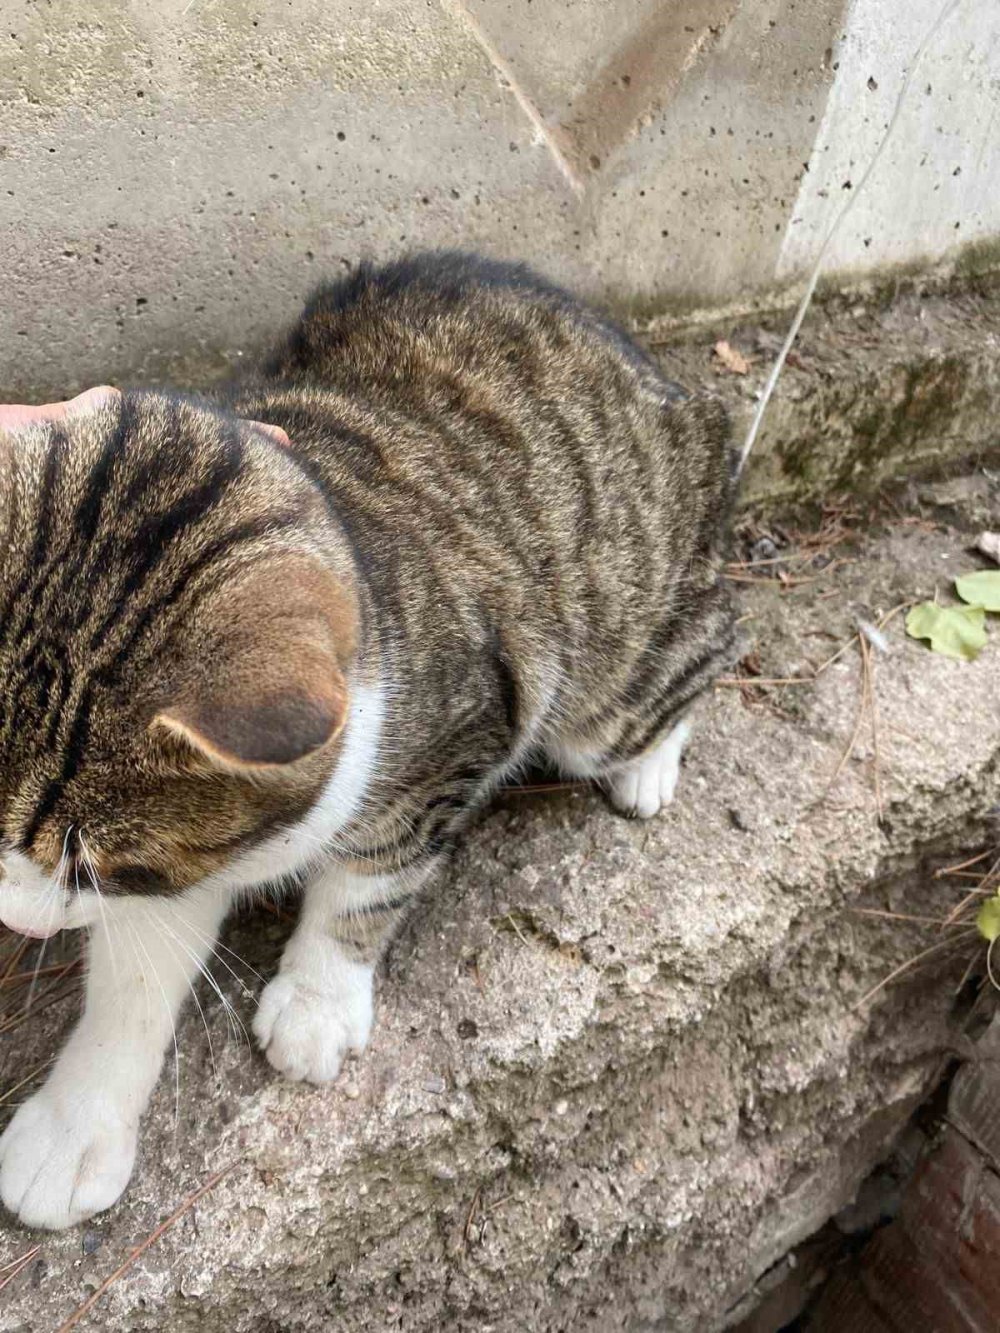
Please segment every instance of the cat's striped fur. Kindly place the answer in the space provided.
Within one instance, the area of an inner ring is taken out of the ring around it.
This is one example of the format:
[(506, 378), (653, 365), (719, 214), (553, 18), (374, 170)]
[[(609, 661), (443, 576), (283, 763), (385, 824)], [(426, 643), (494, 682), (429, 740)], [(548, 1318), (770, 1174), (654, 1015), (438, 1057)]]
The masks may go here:
[(385, 728), (390, 744), (360, 826), (350, 831), (360, 862), (394, 870), (417, 863), (451, 842), (456, 819), (513, 763), (534, 751), (559, 763), (578, 756), (592, 773), (604, 772), (650, 749), (729, 656), (734, 642), (729, 600), (720, 573), (733, 482), (724, 415), (714, 399), (682, 398), (645, 356), (616, 329), (521, 269), (446, 254), (369, 270), (317, 293), (296, 329), (257, 379), (234, 390), (229, 403), (239, 415), (275, 422), (288, 431), (295, 458), (326, 499), (358, 562), (364, 661), (392, 683)]
[[(732, 653), (735, 629), (721, 572), (734, 479), (723, 411), (714, 401), (681, 395), (618, 329), (521, 268), (445, 253), (369, 268), (317, 292), (297, 326), (260, 368), (208, 402), (158, 394), (109, 395), (97, 409), (0, 438), (0, 832), (5, 860), (26, 880), (32, 867), (75, 889), (82, 863), (110, 898), (173, 902), (266, 877), (265, 862), (308, 879), (306, 916), (277, 1000), (266, 992), (258, 1030), (277, 1066), (311, 1078), (335, 1074), (343, 1048), (367, 1036), (361, 1000), (333, 1055), (302, 1054), (301, 1033), (280, 1038), (298, 971), (370, 978), (370, 966), (412, 892), (491, 788), (520, 764), (539, 757), (572, 772), (608, 778), (624, 804), (622, 778), (644, 762)], [(30, 1201), (19, 1210), (52, 1226), (75, 1211)], [(9, 1130), (0, 1188), (11, 1203)]]

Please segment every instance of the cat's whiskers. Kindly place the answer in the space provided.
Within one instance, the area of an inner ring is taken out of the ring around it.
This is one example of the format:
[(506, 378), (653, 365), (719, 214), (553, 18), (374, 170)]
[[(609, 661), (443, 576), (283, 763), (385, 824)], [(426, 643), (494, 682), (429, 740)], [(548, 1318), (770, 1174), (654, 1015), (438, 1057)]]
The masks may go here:
[[(190, 931), (197, 941), (204, 945), (216, 958), (222, 965), (228, 967), (224, 959), (223, 960), (216, 950), (221, 949), (255, 976), (262, 984), (266, 984), (266, 979), (244, 958), (232, 949), (218, 941), (213, 941), (201, 932), (189, 921), (175, 914), (177, 924), (183, 926)], [(241, 978), (234, 974), (243, 991), (247, 989)]]
[(171, 912), (176, 925), (190, 931), (196, 941), (202, 944), (230, 974), (245, 994), (252, 998), (252, 994), (244, 981), (217, 951), (217, 948), (221, 948), (254, 975), (263, 985), (267, 980), (242, 957), (218, 941), (214, 941), (197, 929), (192, 922), (180, 915), (170, 902), (167, 906)]
[[(199, 959), (195, 950), (191, 949), (179, 936), (170, 932), (171, 936), (193, 962), (198, 972), (205, 980), (217, 996), (226, 1016), (231, 1035), (239, 1046), (245, 1042), (248, 1048), (251, 1044), (249, 1034), (243, 1022), (235, 1008), (223, 992), (219, 983), (203, 960)], [(165, 923), (161, 923), (164, 930), (169, 930)]]
[(48, 911), (43, 929), (44, 933), (35, 964), (24, 1005), (24, 1013), (29, 1011), (33, 1000), (38, 978), (50, 936), (49, 932), (53, 919), (54, 910), (64, 897), (65, 889), (63, 884), (68, 854), (68, 844), (74, 826), (70, 825), (67, 829), (63, 839), (62, 850), (59, 860), (47, 887), (48, 891), (51, 895)]
[[(208, 1022), (202, 1005), (198, 996), (193, 977), (184, 968), (188, 988), (199, 1013), (207, 1039), (210, 1061), (216, 1082), (219, 1078), (219, 1072), (214, 1053), (214, 1047)], [(161, 938), (163, 943), (176, 963), (180, 961), (171, 947), (168, 937), (168, 932), (161, 918), (157, 917), (157, 925), (160, 930)], [(180, 940), (176, 942), (182, 944)]]
[[(170, 928), (162, 917), (157, 916), (156, 920), (158, 928), (175, 941), (184, 951), (217, 995), (227, 1016), (232, 1034), (239, 1045), (241, 1038), (250, 1046), (250, 1039), (247, 1030), (234, 1007), (222, 991), (216, 979), (195, 950)], [(246, 990), (240, 978), (233, 973), (238, 983)], [(192, 983), (189, 979), (188, 985), (193, 989)]]
[(130, 924), (136, 942), (146, 959), (161, 996), (169, 1021), (173, 1047), (175, 1071), (174, 1126), (175, 1134), (179, 1124), (180, 1078), (179, 1052), (174, 1014), (157, 968), (139, 932)]
[(143, 968), (136, 941), (136, 932), (134, 927), (124, 914), (116, 924), (116, 928), (120, 927), (121, 931), (119, 938), (125, 941), (130, 947), (133, 963), (138, 981), (145, 997), (146, 1015), (146, 1023), (149, 1027), (152, 1022), (152, 1014), (149, 987), (143, 983)]
[[(45, 934), (41, 941), (32, 976), (24, 1003), (24, 1012), (26, 1013), (30, 1010), (37, 984), (38, 977), (44, 958), (50, 935)], [(50, 903), (49, 911), (46, 918), (44, 929), (46, 933), (52, 921), (54, 909), (58, 901), (58, 893), (55, 893)]]
[[(106, 939), (114, 980), (118, 984), (118, 973), (116, 952), (113, 945), (108, 917), (100, 887), (99, 878), (94, 861), (85, 840), (83, 829), (78, 832), (77, 840), (83, 864), (96, 897)], [(78, 899), (82, 901), (79, 880), (79, 864), (75, 863), (76, 890)]]

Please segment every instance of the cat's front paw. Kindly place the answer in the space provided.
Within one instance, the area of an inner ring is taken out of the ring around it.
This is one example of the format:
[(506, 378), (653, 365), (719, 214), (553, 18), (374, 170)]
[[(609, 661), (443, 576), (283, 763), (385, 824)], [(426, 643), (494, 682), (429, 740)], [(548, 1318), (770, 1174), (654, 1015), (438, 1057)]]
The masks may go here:
[(371, 1031), (373, 1014), (372, 993), (373, 967), (342, 959), (332, 975), (320, 977), (291, 970), (279, 974), (264, 988), (252, 1027), (271, 1065), (291, 1080), (325, 1083), (335, 1080), (348, 1052), (361, 1053), (367, 1044)]
[(137, 1125), (121, 1119), (97, 1098), (42, 1089), (17, 1111), (0, 1140), (0, 1199), (27, 1226), (58, 1230), (74, 1225), (114, 1204), (124, 1191), (133, 1170), (137, 1141)]

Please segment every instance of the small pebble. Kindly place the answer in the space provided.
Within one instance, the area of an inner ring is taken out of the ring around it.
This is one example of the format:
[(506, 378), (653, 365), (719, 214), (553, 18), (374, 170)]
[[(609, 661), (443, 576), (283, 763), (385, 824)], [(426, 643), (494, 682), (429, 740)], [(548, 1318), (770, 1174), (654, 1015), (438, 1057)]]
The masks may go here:
[(442, 1094), (446, 1089), (446, 1082), (441, 1076), (435, 1075), (426, 1077), (422, 1082), (422, 1088), (427, 1091), (436, 1094)]
[(349, 1099), (354, 1100), (358, 1099), (360, 1095), (360, 1087), (355, 1083), (349, 1082), (344, 1085), (343, 1090), (344, 1096)]
[(753, 563), (773, 560), (777, 558), (779, 554), (778, 548), (772, 539), (765, 536), (756, 541), (751, 548), (750, 557)]
[(555, 1114), (560, 1117), (565, 1115), (569, 1108), (568, 1100), (562, 1099), (556, 1103), (553, 1109)]
[(102, 1236), (97, 1232), (93, 1230), (85, 1230), (82, 1236), (81, 1243), (83, 1254), (88, 1256), (94, 1254), (101, 1246), (103, 1242)]

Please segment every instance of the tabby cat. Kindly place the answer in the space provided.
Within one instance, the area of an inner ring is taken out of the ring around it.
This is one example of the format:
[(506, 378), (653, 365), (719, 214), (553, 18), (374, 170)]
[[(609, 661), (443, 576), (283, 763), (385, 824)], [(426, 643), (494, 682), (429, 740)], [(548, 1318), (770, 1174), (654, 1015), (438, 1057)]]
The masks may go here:
[(721, 573), (734, 473), (723, 411), (713, 401), (681, 394), (619, 329), (524, 269), (458, 254), (431, 254), (357, 272), (317, 291), (297, 325), (264, 364), (211, 399), (97, 388), (66, 404), (0, 408), (0, 918), (12, 929), (42, 937), (69, 926), (91, 929), (84, 1012), (43, 1088), (16, 1112), (0, 1142), (0, 1196), (24, 1224), (61, 1229), (113, 1204), (130, 1179), (140, 1117), (157, 1077), (176, 1013), (241, 889), (297, 880), (305, 891), (300, 920), (260, 1001), (253, 1027), (272, 1066), (291, 1078), (327, 1082), (370, 1037), (374, 965), (403, 912), (472, 812), (500, 782), (533, 759), (602, 782), (619, 810), (648, 818), (673, 796), (689, 703), (731, 657), (735, 628)]

